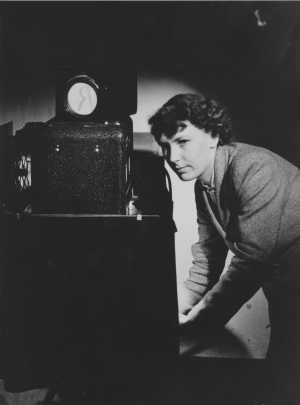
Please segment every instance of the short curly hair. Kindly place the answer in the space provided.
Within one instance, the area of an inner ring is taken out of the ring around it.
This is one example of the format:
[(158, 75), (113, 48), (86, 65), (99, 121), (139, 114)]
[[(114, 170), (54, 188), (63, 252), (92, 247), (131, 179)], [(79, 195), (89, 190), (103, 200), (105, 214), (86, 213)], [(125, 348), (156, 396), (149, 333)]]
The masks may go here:
[(232, 130), (232, 123), (231, 118), (226, 107), (222, 105), (219, 101), (207, 97), (200, 93), (196, 94), (187, 94), (179, 94), (173, 97), (164, 104), (148, 121), (152, 134), (158, 142), (163, 133), (166, 137), (170, 138), (177, 133), (181, 121), (188, 121), (198, 128), (202, 129), (213, 137), (219, 136), (219, 145), (230, 143), (233, 137)]

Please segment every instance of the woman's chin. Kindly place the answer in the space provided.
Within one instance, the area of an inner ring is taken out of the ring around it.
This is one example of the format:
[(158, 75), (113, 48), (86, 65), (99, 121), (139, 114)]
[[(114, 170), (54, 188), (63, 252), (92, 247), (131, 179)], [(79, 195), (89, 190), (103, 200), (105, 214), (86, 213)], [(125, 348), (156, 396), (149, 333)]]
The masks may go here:
[(190, 181), (195, 179), (195, 176), (191, 173), (177, 173), (177, 176), (183, 181)]

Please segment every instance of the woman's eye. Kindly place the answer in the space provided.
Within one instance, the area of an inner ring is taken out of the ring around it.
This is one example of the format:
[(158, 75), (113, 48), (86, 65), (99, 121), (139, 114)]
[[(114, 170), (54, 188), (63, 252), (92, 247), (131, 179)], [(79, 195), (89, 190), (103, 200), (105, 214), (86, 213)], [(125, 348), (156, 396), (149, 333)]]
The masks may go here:
[(189, 142), (186, 140), (181, 140), (177, 142), (181, 145), (187, 144), (185, 143)]

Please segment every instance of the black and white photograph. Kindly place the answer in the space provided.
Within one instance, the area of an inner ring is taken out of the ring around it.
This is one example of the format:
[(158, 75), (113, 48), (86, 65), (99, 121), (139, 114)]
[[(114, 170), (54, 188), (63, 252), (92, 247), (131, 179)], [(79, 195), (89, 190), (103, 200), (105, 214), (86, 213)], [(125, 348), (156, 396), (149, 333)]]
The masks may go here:
[(0, 10), (0, 405), (300, 405), (300, 1), (147, 1), (3, 1)]

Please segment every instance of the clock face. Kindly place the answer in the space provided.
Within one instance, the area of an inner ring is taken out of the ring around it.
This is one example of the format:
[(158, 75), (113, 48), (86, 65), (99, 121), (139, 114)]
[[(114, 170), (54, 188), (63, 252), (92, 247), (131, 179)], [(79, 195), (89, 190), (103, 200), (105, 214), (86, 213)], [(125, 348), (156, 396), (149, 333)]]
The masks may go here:
[(97, 98), (97, 94), (94, 88), (89, 84), (85, 82), (77, 82), (72, 85), (68, 91), (67, 96), (68, 107), (70, 111), (78, 115), (85, 116), (91, 114), (95, 109), (97, 105), (98, 100)]

